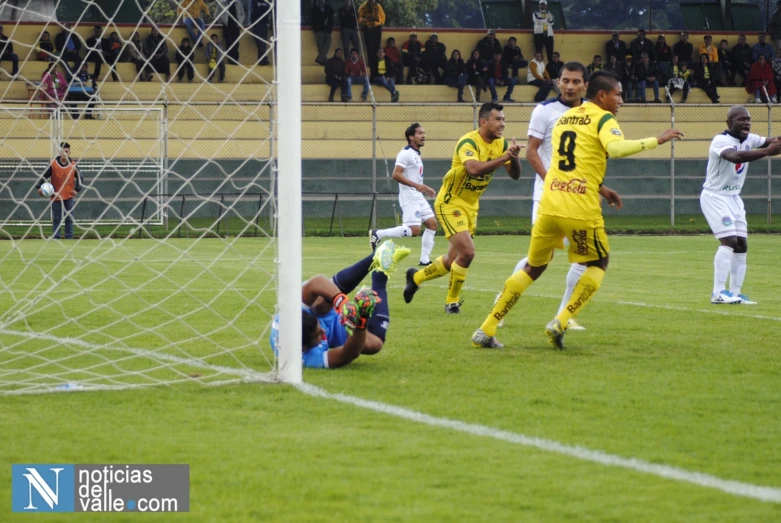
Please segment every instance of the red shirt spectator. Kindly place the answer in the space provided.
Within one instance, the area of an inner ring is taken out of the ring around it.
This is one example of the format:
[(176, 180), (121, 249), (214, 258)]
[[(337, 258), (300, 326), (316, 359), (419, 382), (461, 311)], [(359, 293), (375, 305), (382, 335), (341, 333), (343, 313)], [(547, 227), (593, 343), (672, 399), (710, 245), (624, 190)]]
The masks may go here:
[(352, 77), (360, 77), (367, 76), (367, 73), (365, 63), (363, 59), (358, 56), (356, 59), (357, 53), (351, 53), (352, 55), (350, 59), (345, 62), (345, 75)]

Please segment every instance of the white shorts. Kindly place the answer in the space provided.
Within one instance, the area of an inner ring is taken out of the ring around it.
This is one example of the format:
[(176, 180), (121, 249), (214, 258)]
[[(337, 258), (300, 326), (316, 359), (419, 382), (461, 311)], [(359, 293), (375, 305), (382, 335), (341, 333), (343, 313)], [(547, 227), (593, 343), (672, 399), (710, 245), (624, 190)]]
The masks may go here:
[(717, 239), (733, 236), (747, 237), (747, 225), (746, 214), (743, 202), (739, 195), (721, 195), (707, 190), (703, 190), (700, 197), (700, 202), (702, 211), (712, 231)]
[(540, 200), (533, 200), (533, 204), (531, 220), (533, 226), (538, 216), (538, 215)]
[(418, 193), (419, 196), (413, 197), (399, 195), (399, 201), (403, 216), (402, 220), (404, 226), (420, 226), (422, 223), (435, 216), (431, 206), (422, 194)]

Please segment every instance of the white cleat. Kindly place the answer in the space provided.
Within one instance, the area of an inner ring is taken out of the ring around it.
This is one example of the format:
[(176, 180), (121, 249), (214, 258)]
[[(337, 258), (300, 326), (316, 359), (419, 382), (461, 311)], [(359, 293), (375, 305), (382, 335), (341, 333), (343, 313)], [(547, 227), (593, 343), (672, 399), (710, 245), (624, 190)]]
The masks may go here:
[(567, 327), (567, 331), (573, 330), (580, 331), (584, 331), (587, 329), (581, 325), (573, 318), (571, 318), (568, 322)]
[(758, 302), (752, 301), (744, 294), (738, 294), (737, 298), (738, 297), (741, 301), (740, 300), (739, 304), (744, 305), (756, 305), (757, 303)]
[(726, 290), (722, 290), (721, 292), (712, 295), (711, 302), (713, 304), (737, 304), (741, 303), (742, 299), (738, 296), (734, 296), (730, 291)]

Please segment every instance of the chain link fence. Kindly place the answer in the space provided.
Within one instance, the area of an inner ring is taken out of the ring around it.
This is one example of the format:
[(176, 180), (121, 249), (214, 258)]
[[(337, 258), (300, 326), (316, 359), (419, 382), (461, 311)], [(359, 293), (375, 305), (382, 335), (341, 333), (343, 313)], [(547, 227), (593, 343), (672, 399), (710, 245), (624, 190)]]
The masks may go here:
[[(312, 235), (340, 235), (363, 234), (368, 228), (393, 226), (398, 218), (397, 185), (391, 178), (397, 153), (405, 146), (404, 130), (411, 122), (419, 122), (426, 129), (426, 143), (422, 150), (425, 183), (437, 189), (449, 167), (458, 138), (476, 128), (478, 106), (470, 104), (332, 104), (306, 103), (303, 108), (303, 170), (305, 233)], [(674, 126), (686, 134), (685, 140), (628, 158), (609, 161), (604, 184), (620, 192), (624, 202), (624, 209), (604, 208), (607, 226), (613, 232), (637, 233), (708, 232), (708, 226), (700, 211), (699, 196), (705, 175), (710, 141), (726, 129), (727, 105), (649, 105), (624, 105), (617, 118), (628, 139), (637, 139), (656, 135)], [(481, 200), (479, 234), (529, 233), (531, 226), (533, 171), (523, 159), (523, 177), (516, 182), (499, 170)], [(742, 194), (748, 214), (750, 228), (755, 231), (781, 231), (780, 212), (773, 212), (773, 201), (781, 198), (777, 159), (752, 162)], [(781, 135), (781, 108), (751, 104), (752, 132), (766, 136)], [(534, 104), (512, 104), (504, 107), (507, 123), (504, 136), (525, 142), (528, 124)]]

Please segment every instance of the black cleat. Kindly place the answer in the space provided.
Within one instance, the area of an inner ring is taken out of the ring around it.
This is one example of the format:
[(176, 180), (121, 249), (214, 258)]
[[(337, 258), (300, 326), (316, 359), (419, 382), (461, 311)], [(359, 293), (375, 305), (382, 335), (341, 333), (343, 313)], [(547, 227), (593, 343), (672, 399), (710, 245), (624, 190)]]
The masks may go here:
[(419, 262), (419, 266), (424, 267), (426, 267), (432, 264), (434, 262), (430, 261), (426, 263), (425, 263), (421, 261)]
[(380, 244), (381, 240), (377, 235), (377, 230), (375, 229), (369, 231), (369, 240), (372, 251), (374, 252)]
[(445, 310), (446, 314), (460, 314), (460, 308), (463, 303), (463, 298), (458, 301), (459, 302), (453, 303), (446, 303), (445, 306)]
[(419, 287), (414, 280), (414, 274), (418, 271), (413, 267), (409, 267), (406, 272), (406, 284), (403, 291), (403, 295), (405, 303), (411, 303), (412, 300)]

